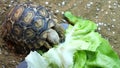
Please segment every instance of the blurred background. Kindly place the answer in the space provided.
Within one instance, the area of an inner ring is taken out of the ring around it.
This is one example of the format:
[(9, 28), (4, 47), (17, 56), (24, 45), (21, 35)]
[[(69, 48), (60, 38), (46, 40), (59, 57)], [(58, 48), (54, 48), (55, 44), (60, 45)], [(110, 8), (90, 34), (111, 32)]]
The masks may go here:
[[(33, 4), (40, 5), (50, 8), (50, 9), (56, 16), (58, 20), (58, 21), (62, 20), (64, 16), (63, 15), (65, 11), (71, 11), (74, 15), (79, 16), (85, 19), (88, 19), (95, 22), (98, 26), (98, 27), (97, 31), (105, 38), (109, 41), (112, 47), (119, 55), (120, 57), (120, 0), (0, 0), (0, 28), (2, 23), (2, 22), (4, 19), (5, 15), (11, 7), (19, 3), (32, 2)], [(6, 45), (0, 36), (0, 68), (14, 68), (23, 60), (23, 56), (14, 54), (15, 53), (9, 52), (9, 51), (5, 49), (4, 45)]]

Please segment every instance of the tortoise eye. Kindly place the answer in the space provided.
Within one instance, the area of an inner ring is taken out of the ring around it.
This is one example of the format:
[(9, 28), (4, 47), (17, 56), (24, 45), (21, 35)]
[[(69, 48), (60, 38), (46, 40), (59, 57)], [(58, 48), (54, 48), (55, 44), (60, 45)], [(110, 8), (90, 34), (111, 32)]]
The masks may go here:
[(33, 17), (34, 17), (33, 14), (34, 16), (33, 12), (27, 12), (27, 14), (24, 18), (24, 21), (26, 24), (30, 24)]
[(15, 11), (14, 16), (15, 20), (17, 21), (22, 14), (24, 9), (23, 7), (20, 7)]
[(35, 23), (35, 27), (40, 28), (43, 26), (43, 20), (42, 19), (38, 19)]

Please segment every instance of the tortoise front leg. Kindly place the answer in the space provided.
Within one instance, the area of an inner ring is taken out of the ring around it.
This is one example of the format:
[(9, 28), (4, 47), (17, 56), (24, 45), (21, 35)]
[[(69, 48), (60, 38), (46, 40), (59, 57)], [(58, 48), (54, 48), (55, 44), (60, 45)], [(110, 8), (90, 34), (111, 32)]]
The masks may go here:
[(64, 42), (65, 40), (65, 31), (63, 27), (59, 24), (54, 24), (56, 25), (52, 28), (58, 33), (60, 40), (60, 42)]
[(45, 31), (40, 35), (41, 38), (46, 40), (47, 41), (52, 45), (55, 45), (59, 43), (60, 39), (59, 35), (58, 34), (55, 30), (51, 29), (49, 29)]

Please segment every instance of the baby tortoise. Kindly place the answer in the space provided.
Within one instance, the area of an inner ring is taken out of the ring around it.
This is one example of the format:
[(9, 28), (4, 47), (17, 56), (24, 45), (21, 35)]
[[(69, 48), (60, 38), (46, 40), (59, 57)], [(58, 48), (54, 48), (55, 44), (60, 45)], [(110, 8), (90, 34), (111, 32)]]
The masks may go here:
[(51, 12), (46, 8), (42, 6), (38, 6), (30, 4), (19, 4), (15, 6), (9, 11), (10, 12), (6, 15), (6, 19), (4, 21), (2, 25), (2, 34), (3, 38), (5, 41), (6, 42), (12, 44), (17, 53), (26, 53), (26, 54), (30, 52), (31, 50), (35, 51), (33, 50), (39, 50), (39, 49), (43, 51), (44, 52), (46, 51), (55, 45), (59, 43), (64, 41), (65, 37), (65, 32), (61, 25), (57, 23), (56, 19), (55, 19), (53, 14), (51, 14)]

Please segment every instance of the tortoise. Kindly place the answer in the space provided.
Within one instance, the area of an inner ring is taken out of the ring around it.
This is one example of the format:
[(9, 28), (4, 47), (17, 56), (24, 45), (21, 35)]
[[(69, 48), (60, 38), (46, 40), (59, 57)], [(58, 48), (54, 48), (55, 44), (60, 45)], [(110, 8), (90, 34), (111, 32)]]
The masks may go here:
[(46, 7), (39, 5), (39, 6), (31, 4), (27, 4), (26, 3), (22, 4), (19, 4), (10, 9), (10, 10), (7, 14), (5, 19), (2, 25), (2, 34), (3, 38), (5, 41), (6, 42), (12, 44), (14, 48), (17, 53), (22, 53), (22, 54), (24, 53), (28, 54), (32, 49), (32, 51), (36, 50), (40, 50), (44, 52), (45, 52), (51, 48), (54, 46), (52, 45), (60, 44), (58, 43), (64, 42), (65, 38), (65, 32), (63, 28), (57, 21), (57, 18), (56, 20), (54, 16)]

